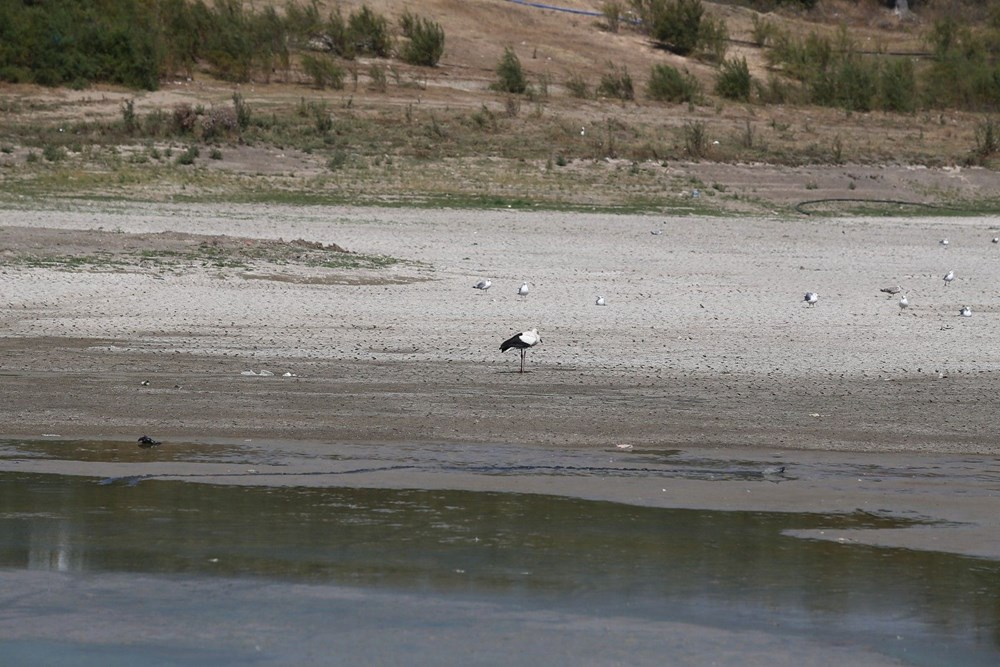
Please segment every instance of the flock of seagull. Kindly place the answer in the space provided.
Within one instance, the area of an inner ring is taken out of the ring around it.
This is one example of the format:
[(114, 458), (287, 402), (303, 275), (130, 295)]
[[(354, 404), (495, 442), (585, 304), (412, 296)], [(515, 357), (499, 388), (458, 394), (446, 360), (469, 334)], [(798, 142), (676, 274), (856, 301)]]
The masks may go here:
[[(808, 305), (813, 306), (818, 302), (819, 294), (811, 291), (805, 293), (804, 300)], [(909, 308), (910, 303), (905, 293), (900, 296), (898, 303), (901, 313)], [(949, 270), (943, 277), (944, 283), (947, 288), (955, 279), (955, 274), (954, 270)], [(900, 286), (883, 288), (879, 291), (892, 295), (899, 294), (902, 290)], [(967, 305), (963, 305), (959, 312), (960, 317), (971, 317), (972, 313), (971, 309)], [(950, 243), (949, 238), (943, 238), (938, 243), (943, 247), (947, 249)], [(1000, 244), (1000, 237), (993, 237), (990, 241), (994, 244)]]
[[(520, 372), (524, 373), (524, 361), (527, 350), (541, 342), (540, 338), (536, 329), (531, 329), (517, 334), (506, 340), (500, 345), (500, 351), (504, 352), (508, 349), (518, 349), (520, 353)], [(909, 308), (910, 303), (906, 294), (902, 293), (902, 288), (898, 286), (883, 288), (879, 291), (892, 295), (900, 294), (898, 305), (901, 313)], [(809, 306), (815, 306), (819, 300), (819, 296), (817, 292), (810, 291), (805, 293), (804, 300)], [(492, 287), (492, 282), (488, 279), (482, 279), (472, 287), (485, 293)], [(949, 286), (955, 279), (955, 270), (949, 270), (943, 277), (945, 287)], [(517, 295), (523, 298), (527, 296), (530, 288), (528, 282), (524, 282), (517, 291)], [(972, 311), (967, 305), (963, 305), (959, 312), (960, 317), (971, 317)], [(596, 297), (595, 306), (606, 306), (605, 297), (600, 295)], [(942, 247), (947, 248), (951, 243), (946, 237), (938, 241)], [(993, 237), (991, 243), (1000, 245), (1000, 237)]]

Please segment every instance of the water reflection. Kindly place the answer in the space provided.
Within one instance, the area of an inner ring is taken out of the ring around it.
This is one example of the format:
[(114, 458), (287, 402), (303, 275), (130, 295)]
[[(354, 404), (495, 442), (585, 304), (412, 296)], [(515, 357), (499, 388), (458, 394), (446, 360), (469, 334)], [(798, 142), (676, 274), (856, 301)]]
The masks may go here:
[(181, 573), (216, 576), (245, 576), (510, 599), (588, 612), (731, 625), (780, 624), (788, 631), (820, 629), (892, 635), (904, 630), (993, 655), (1000, 644), (1000, 563), (945, 554), (801, 540), (781, 534), (789, 528), (893, 527), (903, 523), (867, 514), (829, 516), (660, 509), (546, 496), (455, 491), (404, 491), (377, 489), (233, 487), (151, 479), (135, 485), (52, 475), (0, 473), (0, 567), (83, 572)]

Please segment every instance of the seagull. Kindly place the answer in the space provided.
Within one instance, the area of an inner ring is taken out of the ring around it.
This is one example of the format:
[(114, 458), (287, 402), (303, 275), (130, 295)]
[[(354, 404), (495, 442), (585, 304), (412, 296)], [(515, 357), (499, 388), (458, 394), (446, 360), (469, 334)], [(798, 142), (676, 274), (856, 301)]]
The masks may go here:
[(504, 341), (500, 347), (500, 351), (504, 353), (507, 349), (514, 348), (520, 350), (521, 363), (520, 372), (524, 373), (524, 362), (527, 349), (531, 348), (541, 342), (537, 329), (533, 329), (519, 333)]
[(1000, 237), (993, 237), (992, 239), (992, 243), (995, 244), (996, 244), (1000, 243)]
[(947, 274), (943, 278), (946, 286), (950, 284), (955, 278), (955, 274), (953, 270), (949, 270)]
[(157, 441), (146, 435), (142, 435), (137, 441), (140, 448), (150, 448), (162, 444), (161, 441)]
[(807, 292), (804, 297), (805, 302), (812, 306), (816, 304), (818, 300), (818, 294), (814, 292)]
[(898, 294), (902, 291), (900, 285), (894, 286), (884, 287), (880, 289), (880, 292), (888, 294), (890, 298), (894, 295)]
[(940, 245), (946, 248), (949, 246), (949, 242), (948, 238), (944, 238), (939, 241)]
[(963, 306), (960, 311), (960, 316), (965, 317), (971, 317), (972, 312), (971, 309), (967, 306)]
[(481, 280), (473, 286), (474, 289), (478, 289), (485, 293), (492, 285), (491, 281), (487, 279), (483, 279), (485, 280)]
[(651, 231), (652, 236), (653, 235), (661, 235), (663, 230), (655, 229)]
[(522, 297), (527, 297), (529, 290), (529, 286), (527, 282), (523, 282), (518, 290), (517, 294)]
[(602, 296), (597, 296), (595, 304), (598, 306), (604, 306), (606, 305), (605, 298)]
[(909, 307), (909, 303), (906, 295), (904, 293), (900, 298), (898, 303), (900, 309), (900, 313)]

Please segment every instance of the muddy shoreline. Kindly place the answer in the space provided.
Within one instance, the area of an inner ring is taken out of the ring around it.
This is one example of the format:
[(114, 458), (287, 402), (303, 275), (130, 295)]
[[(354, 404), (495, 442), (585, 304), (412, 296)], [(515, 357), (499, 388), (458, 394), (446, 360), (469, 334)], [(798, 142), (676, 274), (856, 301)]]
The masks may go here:
[[(890, 512), (912, 512), (964, 526), (961, 540), (912, 529), (879, 540), (998, 557), (1000, 530), (986, 508), (995, 507), (999, 359), (995, 338), (1000, 316), (993, 292), (1000, 270), (990, 219), (713, 219), (489, 211), (479, 212), (333, 208), (102, 205), (80, 202), (58, 209), (0, 210), (4, 297), (0, 307), (0, 432), (21, 437), (99, 438), (131, 444), (143, 433), (167, 442), (244, 441), (407, 444), (438, 443), (451, 447), (525, 446), (547, 450), (554, 456), (626, 445), (803, 463), (813, 456), (841, 456), (845, 465), (884, 468), (899, 457), (976, 461), (916, 502), (925, 480), (900, 474), (864, 494), (834, 478), (784, 484), (762, 507), (846, 511), (869, 504)], [(277, 264), (187, 262), (171, 266), (112, 262), (82, 267), (19, 264), (19, 248), (56, 257), (67, 238), (38, 249), (39, 228), (65, 231), (75, 252), (100, 259), (106, 233), (145, 234), (142, 251), (158, 252), (156, 232), (335, 244), (366, 257), (399, 259), (379, 266), (327, 268), (297, 264), (283, 255)], [(721, 482), (685, 481), (669, 502), (714, 507), (748, 495)], [(544, 342), (528, 354), (528, 373), (517, 373), (517, 358), (498, 352), (500, 340), (536, 325)], [(658, 505), (666, 497), (658, 485), (654, 500), (614, 481), (611, 497)], [(879, 288), (899, 284), (913, 304), (904, 312)], [(495, 283), (485, 295), (470, 287), (485, 276)], [(801, 301), (807, 288), (822, 295), (814, 308)], [(512, 491), (533, 485), (505, 477), (502, 487)], [(522, 280), (533, 283), (528, 299), (514, 294)], [(940, 279), (950, 267), (960, 276), (951, 286)], [(973, 318), (957, 317), (960, 305), (971, 305)], [(430, 484), (418, 475), (395, 483)], [(594, 306), (595, 295), (605, 295), (608, 306)], [(570, 484), (563, 492), (590, 497)]]

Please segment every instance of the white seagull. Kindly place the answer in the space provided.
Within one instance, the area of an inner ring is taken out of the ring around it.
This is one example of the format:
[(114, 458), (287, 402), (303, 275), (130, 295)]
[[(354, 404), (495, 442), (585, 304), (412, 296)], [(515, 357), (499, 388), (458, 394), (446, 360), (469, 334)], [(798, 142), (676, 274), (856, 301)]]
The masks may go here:
[(955, 274), (953, 270), (949, 270), (947, 274), (943, 278), (946, 286), (950, 284), (955, 278)]
[(527, 297), (529, 290), (529, 284), (524, 281), (518, 290), (517, 294), (522, 297)]
[(598, 296), (596, 299), (595, 304), (598, 306), (604, 306), (606, 305), (605, 298), (602, 296)]
[(512, 348), (519, 349), (521, 360), (520, 372), (524, 373), (524, 362), (527, 349), (531, 348), (541, 342), (538, 332), (535, 328), (519, 333), (504, 341), (500, 347), (500, 351), (504, 352), (508, 349)]
[(485, 293), (492, 285), (492, 283), (489, 279), (479, 280), (479, 282), (472, 287), (482, 291)]
[(944, 238), (939, 241), (940, 245), (946, 248), (949, 246), (949, 242), (948, 238)]
[(804, 301), (811, 306), (815, 305), (818, 300), (818, 294), (814, 292), (807, 292), (804, 296)]
[(963, 306), (960, 311), (960, 316), (965, 317), (971, 317), (972, 312), (971, 309), (967, 306)]
[(900, 309), (900, 313), (909, 307), (909, 302), (906, 295), (904, 293), (900, 298), (898, 303)]
[(996, 244), (1000, 243), (1000, 237), (993, 237), (992, 239), (992, 243), (995, 244)]

